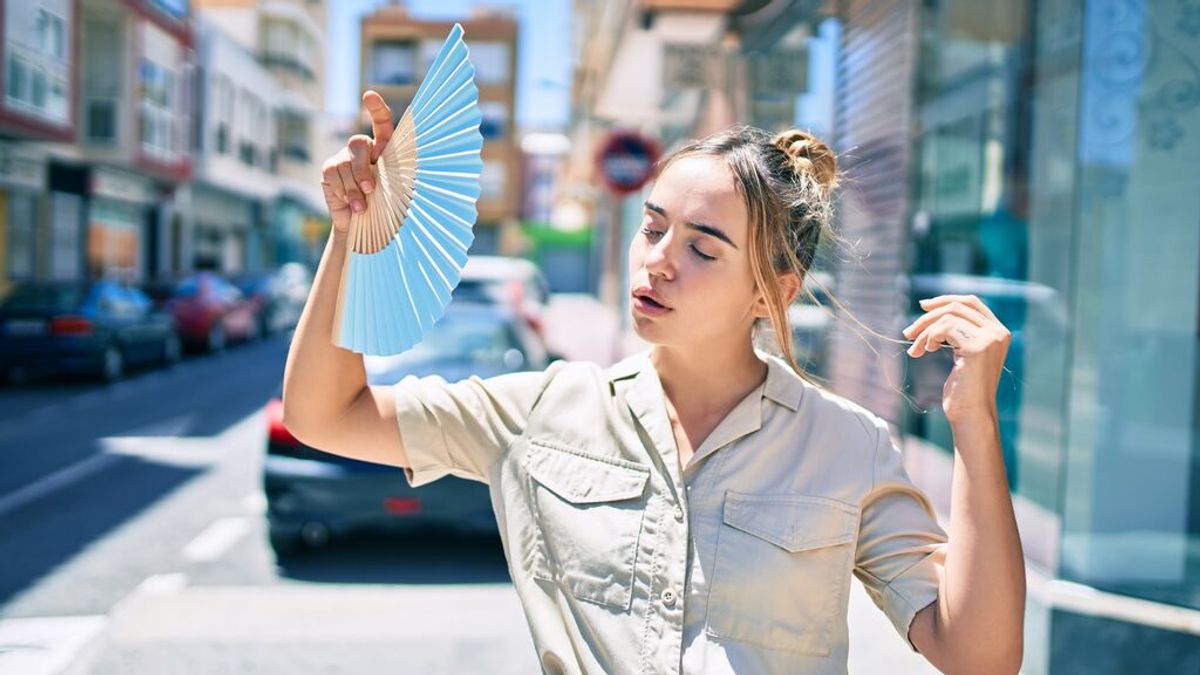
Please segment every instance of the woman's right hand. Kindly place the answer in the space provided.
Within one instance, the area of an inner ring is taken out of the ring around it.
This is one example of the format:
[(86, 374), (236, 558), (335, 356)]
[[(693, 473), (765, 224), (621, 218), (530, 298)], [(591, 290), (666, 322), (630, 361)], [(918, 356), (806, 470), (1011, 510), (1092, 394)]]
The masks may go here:
[(357, 134), (350, 137), (346, 146), (325, 161), (322, 171), (322, 188), (334, 231), (346, 234), (353, 213), (361, 213), (367, 206), (366, 196), (374, 191), (377, 173), (374, 166), (392, 134), (393, 124), (391, 110), (380, 94), (373, 90), (367, 90), (361, 98), (372, 120), (373, 139), (363, 134)]

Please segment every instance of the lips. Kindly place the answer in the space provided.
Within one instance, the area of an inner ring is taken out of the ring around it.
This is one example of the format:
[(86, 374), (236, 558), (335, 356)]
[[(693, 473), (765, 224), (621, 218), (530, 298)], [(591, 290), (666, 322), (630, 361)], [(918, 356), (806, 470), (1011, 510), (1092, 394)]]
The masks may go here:
[(638, 298), (654, 306), (660, 307), (664, 309), (672, 309), (652, 288), (645, 286), (641, 286), (634, 289), (632, 293), (633, 297)]

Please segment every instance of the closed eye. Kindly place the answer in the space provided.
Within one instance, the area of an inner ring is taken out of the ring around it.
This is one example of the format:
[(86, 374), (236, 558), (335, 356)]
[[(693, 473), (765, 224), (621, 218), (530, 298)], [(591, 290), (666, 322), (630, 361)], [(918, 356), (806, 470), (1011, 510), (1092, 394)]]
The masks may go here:
[[(650, 241), (656, 241), (666, 233), (646, 227), (643, 227), (641, 231)], [(707, 255), (700, 251), (694, 244), (690, 244), (689, 247), (698, 257), (706, 261), (716, 261), (715, 257)]]

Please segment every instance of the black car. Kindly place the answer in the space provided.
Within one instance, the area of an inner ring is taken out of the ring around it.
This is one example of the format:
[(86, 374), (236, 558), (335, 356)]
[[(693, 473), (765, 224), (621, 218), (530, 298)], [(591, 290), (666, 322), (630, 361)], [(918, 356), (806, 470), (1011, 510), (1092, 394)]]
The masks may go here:
[[(293, 437), (282, 423), (281, 388), (267, 406), (268, 441), (263, 477), (271, 545), (280, 554), (304, 545), (319, 546), (337, 534), (359, 531), (383, 531), (445, 528), (460, 533), (493, 534), (498, 532), (486, 484), (449, 476), (415, 490), (408, 486), (401, 468), (341, 457), (306, 446)], [(439, 375), (451, 383), (474, 374), (485, 378), (510, 372), (545, 369), (546, 354), (524, 320), (505, 307), (451, 301), (443, 318), (411, 349), (394, 357), (363, 357), (369, 384), (392, 385), (407, 376)]]
[(173, 364), (181, 358), (181, 344), (172, 316), (158, 309), (147, 295), (138, 289), (113, 280), (76, 281), (19, 281), (0, 302), (0, 372), (9, 378), (20, 380), (32, 374), (88, 374), (109, 382), (120, 379), (130, 367), (152, 364)]

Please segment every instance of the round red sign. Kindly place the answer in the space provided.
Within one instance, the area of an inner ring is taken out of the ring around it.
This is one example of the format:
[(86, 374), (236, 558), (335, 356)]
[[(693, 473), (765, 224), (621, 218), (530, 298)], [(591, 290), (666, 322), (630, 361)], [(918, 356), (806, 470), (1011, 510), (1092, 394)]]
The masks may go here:
[(614, 130), (609, 133), (600, 144), (596, 154), (596, 163), (598, 172), (609, 190), (619, 195), (629, 194), (638, 190), (653, 176), (655, 163), (660, 155), (660, 147), (655, 140), (635, 131), (629, 130)]

